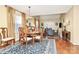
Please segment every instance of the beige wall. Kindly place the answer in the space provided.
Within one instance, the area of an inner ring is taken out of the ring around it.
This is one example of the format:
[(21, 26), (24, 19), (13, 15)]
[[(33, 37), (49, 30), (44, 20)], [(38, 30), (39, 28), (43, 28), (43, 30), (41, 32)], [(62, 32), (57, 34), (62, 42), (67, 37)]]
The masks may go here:
[(7, 8), (4, 6), (0, 6), (0, 27), (7, 27)]
[[(79, 45), (79, 6), (73, 6), (71, 10), (66, 14), (64, 19), (65, 21), (65, 23), (67, 26), (66, 25), (67, 29), (67, 30), (71, 32), (71, 40), (70, 41), (75, 45)], [(70, 25), (67, 25), (68, 24), (68, 21), (70, 21)]]
[[(64, 25), (66, 25), (67, 30), (70, 31), (72, 30), (72, 26), (70, 25), (72, 25), (73, 17), (73, 8), (70, 10), (68, 10), (70, 11), (66, 14), (65, 15)], [(69, 24), (69, 22), (70, 22), (70, 23)]]
[[(73, 6), (64, 16), (64, 25), (66, 25), (67, 32), (68, 31), (72, 32), (71, 33), (70, 40), (73, 44), (72, 40), (73, 42)], [(70, 24), (68, 23), (70, 20)]]
[(40, 16), (40, 22), (43, 22), (44, 24), (44, 28), (49, 27), (47, 28), (52, 28), (53, 30), (57, 30), (58, 28), (58, 26), (56, 26), (56, 23), (60, 23), (59, 22), (60, 15), (42, 15), (44, 16)]
[(79, 45), (79, 6), (74, 6), (73, 9), (73, 15), (74, 17), (73, 20), (74, 18), (73, 23), (73, 43), (77, 45)]
[(54, 20), (47, 21), (49, 20), (44, 20), (44, 28), (48, 27), (46, 28), (52, 28), (53, 30), (57, 30), (58, 28), (58, 26), (54, 25), (59, 22), (57, 21), (52, 21)]

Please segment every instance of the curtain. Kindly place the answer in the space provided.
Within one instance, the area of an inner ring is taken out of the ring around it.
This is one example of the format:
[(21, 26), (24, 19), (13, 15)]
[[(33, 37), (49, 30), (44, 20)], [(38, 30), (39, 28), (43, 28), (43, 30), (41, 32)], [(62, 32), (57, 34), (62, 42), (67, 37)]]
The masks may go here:
[(38, 16), (38, 31), (40, 31), (40, 16)]
[(25, 27), (26, 25), (26, 17), (25, 13), (22, 13), (22, 26)]
[(8, 25), (8, 36), (11, 37), (15, 37), (15, 10), (13, 8), (9, 7), (7, 7), (7, 10), (8, 14), (7, 12), (8, 16), (7, 19), (8, 17), (8, 22), (6, 23), (8, 23), (7, 27)]
[(34, 16), (34, 23), (36, 29), (36, 18)]

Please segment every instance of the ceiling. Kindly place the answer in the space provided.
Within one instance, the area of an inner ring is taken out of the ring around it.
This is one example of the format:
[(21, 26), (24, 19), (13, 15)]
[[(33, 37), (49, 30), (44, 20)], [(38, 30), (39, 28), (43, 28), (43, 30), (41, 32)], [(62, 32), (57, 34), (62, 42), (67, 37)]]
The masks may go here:
[[(32, 5), (30, 9), (30, 15), (32, 16), (45, 15), (56, 14), (67, 13), (70, 9), (72, 6), (70, 5)], [(18, 10), (27, 14), (28, 16), (29, 14), (29, 10), (28, 6), (24, 5), (9, 5), (12, 7)]]

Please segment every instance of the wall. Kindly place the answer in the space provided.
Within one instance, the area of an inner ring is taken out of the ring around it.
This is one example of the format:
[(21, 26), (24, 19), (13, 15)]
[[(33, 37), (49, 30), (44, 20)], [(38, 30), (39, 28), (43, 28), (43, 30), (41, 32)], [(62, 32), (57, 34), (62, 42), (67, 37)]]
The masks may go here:
[(73, 6), (73, 16), (74, 16), (73, 20), (74, 18), (73, 23), (73, 41), (72, 39), (73, 43), (73, 44), (78, 45), (79, 45), (79, 6)]
[(1, 5), (0, 8), (0, 27), (7, 27), (7, 8), (6, 7)]
[(56, 23), (60, 23), (59, 22), (60, 15), (48, 15), (44, 16), (40, 16), (41, 22), (45, 23), (44, 24), (45, 29), (46, 27), (51, 28), (54, 30), (57, 30), (58, 28), (58, 26), (56, 26)]
[(44, 27), (47, 28), (45, 27), (50, 28), (51, 28), (55, 30), (57, 30), (57, 26), (55, 25), (56, 21), (51, 21), (53, 20), (48, 21), (44, 20)]
[[(75, 45), (79, 45), (79, 15), (78, 17), (79, 13), (79, 6), (73, 6), (71, 10), (66, 14), (64, 20), (66, 21), (64, 22), (69, 21), (70, 21), (70, 25), (67, 26), (67, 30), (71, 32), (71, 40), (70, 41)], [(67, 24), (67, 23), (66, 22), (66, 24)]]
[(68, 31), (72, 31), (72, 27), (71, 24), (72, 26), (73, 16), (73, 8), (69, 10), (67, 14), (65, 14), (64, 23), (64, 24), (66, 27)]
[[(70, 36), (70, 42), (74, 43), (73, 42), (73, 6), (64, 16), (64, 25), (66, 26), (66, 30), (69, 31), (71, 35)], [(67, 23), (70, 22), (70, 24)]]

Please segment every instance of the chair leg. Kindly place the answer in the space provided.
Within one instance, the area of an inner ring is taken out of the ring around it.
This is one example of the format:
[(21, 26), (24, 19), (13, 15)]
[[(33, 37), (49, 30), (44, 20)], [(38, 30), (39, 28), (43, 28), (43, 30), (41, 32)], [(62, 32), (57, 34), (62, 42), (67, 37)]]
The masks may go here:
[(21, 45), (27, 44), (26, 43), (26, 42), (24, 38), (20, 38), (19, 42), (21, 43)]
[(43, 39), (43, 38), (42, 36), (41, 39), (41, 43)]
[(14, 46), (15, 44), (15, 39), (12, 40), (13, 44)]
[(27, 39), (26, 41), (26, 46), (27, 44)]
[(34, 44), (34, 37), (32, 38), (33, 40), (33, 46)]

